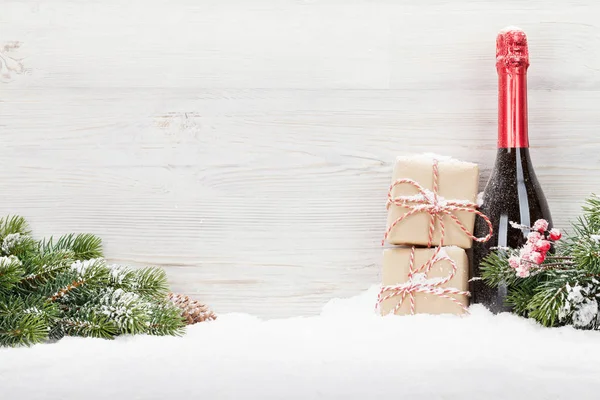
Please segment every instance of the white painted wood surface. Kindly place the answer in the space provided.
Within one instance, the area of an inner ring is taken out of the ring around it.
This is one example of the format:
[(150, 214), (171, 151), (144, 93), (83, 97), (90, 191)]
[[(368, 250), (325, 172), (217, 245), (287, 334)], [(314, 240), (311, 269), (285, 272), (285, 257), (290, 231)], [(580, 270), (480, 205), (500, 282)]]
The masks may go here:
[(2, 141), (1, 192), (2, 214), (19, 213), (29, 218), (38, 235), (90, 230), (104, 236), (107, 257), (117, 262), (165, 266), (175, 289), (198, 297), (220, 312), (241, 311), (268, 317), (314, 314), (331, 297), (352, 295), (379, 281), (380, 241), (385, 221), (384, 199), (395, 155), (430, 150), (481, 163), (484, 183), (495, 154), (496, 76), (494, 65), (495, 32), (507, 25), (522, 26), (529, 35), (532, 63), (530, 70), (530, 131), (534, 162), (558, 225), (564, 228), (578, 213), (581, 199), (599, 188), (600, 138), (600, 3), (593, 1), (499, 1), (437, 0), (410, 2), (390, 0), (172, 0), (16, 1), (0, 0), (0, 132)]

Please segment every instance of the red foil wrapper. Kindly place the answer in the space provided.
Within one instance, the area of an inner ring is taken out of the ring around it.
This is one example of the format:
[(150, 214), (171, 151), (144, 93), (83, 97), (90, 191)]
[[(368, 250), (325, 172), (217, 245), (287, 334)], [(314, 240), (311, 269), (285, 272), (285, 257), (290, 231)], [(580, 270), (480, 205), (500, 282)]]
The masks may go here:
[(529, 65), (529, 54), (526, 34), (518, 28), (508, 28), (498, 33), (496, 44), (496, 65), (499, 79), (498, 84), (498, 148), (518, 148), (529, 147), (528, 132), (527, 87), (527, 69)]

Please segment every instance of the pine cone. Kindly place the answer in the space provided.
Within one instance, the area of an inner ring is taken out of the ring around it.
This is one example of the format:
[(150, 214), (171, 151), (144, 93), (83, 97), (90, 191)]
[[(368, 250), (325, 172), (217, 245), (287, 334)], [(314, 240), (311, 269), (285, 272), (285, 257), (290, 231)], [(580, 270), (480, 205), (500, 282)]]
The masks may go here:
[(172, 302), (179, 308), (182, 310), (182, 315), (185, 319), (187, 324), (190, 325), (206, 321), (215, 320), (217, 317), (207, 306), (182, 294), (169, 293), (168, 298)]

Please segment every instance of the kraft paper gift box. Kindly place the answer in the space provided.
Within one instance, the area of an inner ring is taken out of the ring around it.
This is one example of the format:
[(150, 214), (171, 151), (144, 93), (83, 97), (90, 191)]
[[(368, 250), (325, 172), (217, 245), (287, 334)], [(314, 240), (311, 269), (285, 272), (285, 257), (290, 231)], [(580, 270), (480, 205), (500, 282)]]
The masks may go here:
[[(457, 247), (441, 247), (440, 258), (446, 256), (453, 260), (457, 268), (455, 275), (448, 282), (435, 286), (441, 280), (448, 277), (452, 272), (452, 267), (450, 261), (443, 259), (434, 263), (429, 272), (425, 276), (422, 272), (413, 275), (413, 282), (426, 284), (433, 283), (430, 287), (433, 291), (440, 291), (446, 289), (456, 292), (464, 292), (464, 294), (450, 293), (442, 293), (446, 296), (454, 298), (459, 304), (448, 298), (436, 294), (414, 291), (415, 314), (423, 313), (428, 314), (463, 314), (468, 306), (468, 275), (469, 271), (466, 251)], [(412, 248), (398, 247), (384, 250), (383, 261), (382, 279), (383, 289), (387, 287), (396, 287), (408, 282), (411, 254)], [(415, 248), (413, 269), (419, 268), (432, 258), (437, 248)], [(381, 301), (379, 306), (382, 315), (386, 315), (393, 311), (402, 298), (402, 293)], [(410, 295), (406, 294), (402, 303), (395, 314), (400, 315), (411, 314)], [(381, 292), (381, 299), (395, 291), (387, 290)]]
[[(437, 163), (438, 176), (437, 180), (438, 188), (437, 193), (443, 205), (445, 201), (456, 201), (463, 204), (463, 209), (475, 209), (465, 204), (470, 202), (474, 207), (477, 197), (479, 173), (478, 164), (456, 160), (446, 157), (431, 155), (420, 155), (410, 157), (397, 157), (395, 164), (392, 183), (399, 179), (407, 178), (413, 180), (417, 183), (431, 195), (434, 181), (433, 164), (435, 159)], [(389, 231), (386, 239), (388, 243), (399, 245), (418, 245), (427, 246), (429, 241), (429, 230), (431, 215), (425, 211), (419, 211), (407, 217), (389, 230), (394, 221), (412, 209), (396, 204), (388, 204), (387, 227)], [(472, 240), (450, 216), (441, 214), (445, 227), (444, 246), (457, 246), (466, 249), (472, 247)], [(426, 199), (415, 186), (407, 183), (402, 183), (393, 187), (391, 191), (392, 199), (400, 197), (410, 196), (414, 198)], [(452, 212), (464, 226), (468, 232), (472, 234), (475, 220), (475, 213), (463, 210)], [(439, 246), (441, 237), (440, 221), (436, 220), (431, 246)]]

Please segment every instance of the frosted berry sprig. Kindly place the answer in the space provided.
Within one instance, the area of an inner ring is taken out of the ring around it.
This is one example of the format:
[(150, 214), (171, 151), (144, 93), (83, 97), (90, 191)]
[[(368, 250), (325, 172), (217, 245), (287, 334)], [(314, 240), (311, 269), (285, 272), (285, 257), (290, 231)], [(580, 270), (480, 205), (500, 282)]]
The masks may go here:
[(511, 268), (515, 269), (515, 272), (518, 277), (525, 278), (530, 276), (532, 268), (540, 268), (542, 263), (546, 261), (548, 252), (552, 247), (553, 243), (561, 239), (562, 235), (558, 229), (552, 229), (548, 230), (549, 226), (548, 222), (544, 219), (539, 219), (534, 223), (533, 227), (529, 228), (532, 231), (528, 234), (526, 244), (521, 248), (518, 255), (511, 256), (508, 261)]

